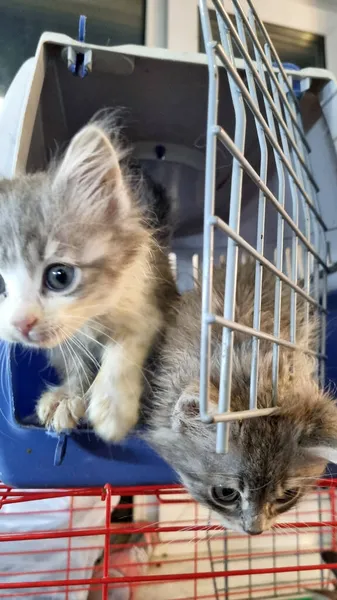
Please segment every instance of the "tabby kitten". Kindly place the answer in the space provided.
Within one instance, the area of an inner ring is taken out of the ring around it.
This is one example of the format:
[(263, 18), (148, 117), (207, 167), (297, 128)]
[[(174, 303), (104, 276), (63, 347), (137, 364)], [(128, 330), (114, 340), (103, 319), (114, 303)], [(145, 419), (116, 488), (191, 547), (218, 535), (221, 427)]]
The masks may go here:
[[(51, 165), (47, 171), (0, 181), (0, 335), (3, 340), (49, 351), (51, 361), (60, 374), (61, 384), (46, 391), (38, 402), (36, 411), (41, 424), (56, 431), (72, 429), (85, 417), (104, 441), (119, 441), (137, 422), (140, 397), (143, 390), (143, 366), (151, 347), (164, 328), (168, 309), (176, 294), (167, 258), (151, 225), (156, 202), (164, 198), (164, 191), (127, 165), (124, 152), (108, 122), (94, 121), (85, 126), (72, 140), (62, 160)], [(147, 214), (142, 204), (150, 209)]]
[[(221, 515), (224, 524), (230, 528), (256, 535), (271, 527), (279, 515), (293, 507), (322, 473), (328, 461), (337, 462), (337, 409), (329, 396), (318, 388), (314, 376), (314, 361), (302, 353), (280, 348), (278, 399), (279, 413), (272, 416), (234, 422), (230, 426), (229, 454), (215, 454), (216, 426), (203, 424), (199, 418), (199, 368), (201, 294), (198, 288), (182, 296), (176, 324), (169, 328), (166, 344), (162, 349), (161, 360), (156, 379), (150, 410), (144, 413), (150, 428), (146, 435), (149, 442), (174, 468), (193, 497)], [(251, 338), (235, 332), (231, 396), (232, 410), (243, 410), (249, 407), (250, 373), (252, 352)], [(239, 266), (236, 302), (236, 321), (252, 327), (255, 271), (255, 261)], [(272, 344), (261, 340), (258, 379), (258, 408), (272, 407)], [(221, 344), (221, 327), (213, 327), (210, 396), (211, 409), (216, 413), (220, 380)], [(261, 321), (261, 330), (273, 334), (275, 276), (264, 270)], [(317, 342), (318, 330), (314, 319), (306, 326), (304, 303), (298, 298), (297, 321), (297, 344), (314, 347)], [(289, 340), (290, 292), (285, 286), (282, 291), (281, 338)], [(223, 305), (224, 273), (216, 270), (214, 284), (214, 312), (221, 314)]]

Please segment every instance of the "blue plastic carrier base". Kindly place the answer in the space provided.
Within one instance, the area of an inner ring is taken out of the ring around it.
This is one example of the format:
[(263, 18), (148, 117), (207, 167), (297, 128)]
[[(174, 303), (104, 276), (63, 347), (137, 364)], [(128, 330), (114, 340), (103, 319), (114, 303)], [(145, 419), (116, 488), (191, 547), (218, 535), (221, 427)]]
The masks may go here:
[[(17, 347), (10, 352), (8, 346), (0, 343), (1, 368), (0, 377), (0, 438), (1, 442), (0, 463), (0, 479), (7, 485), (23, 488), (46, 488), (102, 486), (107, 483), (117, 486), (164, 484), (177, 483), (178, 477), (165, 462), (140, 439), (135, 436), (118, 445), (107, 445), (99, 439), (89, 430), (75, 431), (68, 435), (54, 436), (34, 424), (34, 407), (47, 382), (55, 384), (55, 374), (48, 368), (44, 354), (36, 352), (31, 353)], [(327, 381), (337, 385), (337, 363), (336, 359), (337, 335), (337, 291), (328, 295), (327, 344)], [(329, 465), (327, 476), (337, 476), (337, 465)]]
[[(326, 328), (327, 332), (326, 345), (326, 353), (327, 357), (326, 366), (326, 379), (327, 385), (331, 385), (333, 390), (337, 390), (337, 291), (329, 292), (327, 299), (327, 307), (328, 311)], [(327, 469), (326, 476), (328, 477), (337, 477), (337, 465), (333, 464), (329, 464)]]
[(334, 291), (328, 294), (327, 303), (328, 312), (327, 317), (327, 328), (326, 351), (327, 356), (326, 371), (326, 379), (328, 383), (330, 382), (337, 387), (337, 291)]
[(135, 436), (118, 445), (108, 445), (101, 441), (89, 430), (79, 430), (68, 435), (55, 436), (34, 424), (34, 407), (47, 382), (51, 383), (55, 382), (55, 375), (48, 369), (45, 357), (42, 353), (35, 352), (31, 353), (18, 347), (12, 349), (9, 356), (9, 347), (2, 343), (0, 347), (1, 364), (0, 405), (0, 437), (1, 441), (0, 464), (0, 479), (7, 485), (23, 488), (50, 488), (102, 486), (107, 483), (118, 486), (166, 484), (178, 482), (177, 476), (143, 441)]

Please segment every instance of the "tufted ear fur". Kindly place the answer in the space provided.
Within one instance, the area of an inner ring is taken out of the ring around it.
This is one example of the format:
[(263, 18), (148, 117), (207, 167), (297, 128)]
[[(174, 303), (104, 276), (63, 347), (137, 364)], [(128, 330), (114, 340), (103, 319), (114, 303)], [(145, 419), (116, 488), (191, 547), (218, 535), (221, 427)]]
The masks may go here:
[[(172, 430), (178, 433), (183, 431), (188, 428), (190, 429), (194, 426), (200, 427), (201, 424), (199, 416), (199, 386), (198, 382), (194, 382), (187, 386), (177, 401), (172, 414), (172, 421), (171, 419)], [(211, 383), (210, 390), (210, 394), (209, 398), (210, 404), (210, 411), (215, 413), (216, 411), (218, 399), (218, 390)]]
[(108, 210), (118, 214), (127, 215), (130, 209), (130, 199), (123, 181), (123, 177), (120, 165), (122, 154), (118, 146), (114, 146), (111, 142), (108, 127), (106, 131), (104, 125), (98, 122), (88, 124), (74, 136), (61, 162), (58, 167), (54, 178), (53, 187), (57, 189), (66, 190), (70, 195), (71, 201), (80, 209), (90, 208), (96, 211)]
[(294, 423), (297, 428), (301, 427), (300, 439), (299, 443), (301, 447), (305, 449), (308, 454), (314, 458), (320, 459), (337, 464), (337, 408), (335, 402), (330, 398), (322, 393), (318, 390), (318, 396), (309, 399), (305, 402), (302, 401), (302, 406), (297, 406), (297, 423), (294, 418)]

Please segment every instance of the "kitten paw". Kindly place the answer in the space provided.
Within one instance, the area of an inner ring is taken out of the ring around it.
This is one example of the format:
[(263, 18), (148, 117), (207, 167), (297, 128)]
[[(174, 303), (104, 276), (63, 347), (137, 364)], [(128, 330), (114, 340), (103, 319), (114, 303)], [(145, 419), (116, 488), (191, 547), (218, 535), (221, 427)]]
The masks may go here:
[(138, 411), (133, 398), (129, 399), (125, 396), (119, 401), (115, 398), (106, 394), (101, 396), (93, 396), (90, 401), (87, 416), (96, 434), (106, 442), (120, 442), (136, 424), (138, 419)]
[(75, 428), (80, 420), (84, 415), (85, 409), (83, 400), (78, 397), (71, 397), (62, 389), (47, 391), (40, 399), (36, 409), (38, 418), (41, 424), (47, 428), (57, 432)]

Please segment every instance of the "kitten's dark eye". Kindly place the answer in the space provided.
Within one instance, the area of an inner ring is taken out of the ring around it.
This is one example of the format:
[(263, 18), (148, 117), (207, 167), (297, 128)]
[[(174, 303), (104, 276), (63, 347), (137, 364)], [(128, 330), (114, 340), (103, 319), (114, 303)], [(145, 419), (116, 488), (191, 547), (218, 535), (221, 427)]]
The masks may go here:
[(285, 504), (291, 501), (292, 500), (296, 499), (299, 494), (300, 490), (299, 488), (295, 489), (292, 489), (286, 490), (282, 496), (277, 499), (277, 503), (281, 504)]
[(69, 288), (73, 287), (76, 277), (76, 269), (74, 266), (63, 264), (55, 264), (50, 266), (45, 270), (44, 275), (44, 284), (48, 289), (52, 291), (57, 292), (69, 291)]
[(5, 282), (2, 276), (0, 274), (0, 295), (4, 295), (6, 292), (6, 287)]
[(231, 488), (227, 488), (216, 486), (211, 488), (211, 495), (214, 502), (220, 505), (226, 505), (235, 503), (240, 498), (240, 494), (238, 491)]

